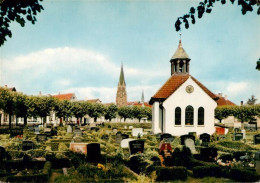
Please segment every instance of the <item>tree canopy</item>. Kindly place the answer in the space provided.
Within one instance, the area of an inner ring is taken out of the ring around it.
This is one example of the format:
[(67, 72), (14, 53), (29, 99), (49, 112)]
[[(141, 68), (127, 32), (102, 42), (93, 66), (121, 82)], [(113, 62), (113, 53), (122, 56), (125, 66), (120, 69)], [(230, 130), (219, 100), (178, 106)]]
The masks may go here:
[[(201, 2), (200, 2), (197, 8), (191, 7), (189, 13), (186, 14), (180, 17), (178, 17), (175, 23), (175, 28), (177, 32), (181, 30), (181, 24), (184, 23), (185, 28), (188, 29), (190, 24), (189, 23), (190, 20), (192, 24), (195, 24), (196, 20), (195, 16), (197, 15), (199, 19), (202, 18), (204, 13), (211, 13), (215, 3), (219, 1), (224, 5), (224, 3), (225, 5), (227, 0), (205, 0)], [(258, 5), (258, 9), (257, 13), (259, 16), (260, 12), (259, 1), (255, 0), (231, 0), (229, 1), (233, 4), (237, 1), (237, 5), (240, 6), (241, 6), (241, 11), (244, 16), (247, 12), (252, 12), (254, 7)]]
[(37, 21), (36, 17), (37, 13), (40, 13), (42, 9), (43, 11), (43, 6), (38, 2), (43, 0), (1, 0), (0, 3), (0, 47), (3, 45), (6, 40), (7, 36), (11, 38), (12, 37), (12, 33), (10, 29), (10, 23), (14, 21), (18, 23), (23, 27), (25, 26), (26, 20), (32, 23), (33, 25)]

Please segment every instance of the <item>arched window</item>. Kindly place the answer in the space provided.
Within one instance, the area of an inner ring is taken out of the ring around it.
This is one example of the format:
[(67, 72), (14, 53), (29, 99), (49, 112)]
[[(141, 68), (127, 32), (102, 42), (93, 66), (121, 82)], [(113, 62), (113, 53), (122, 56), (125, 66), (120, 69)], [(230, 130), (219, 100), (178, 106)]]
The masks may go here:
[(181, 108), (180, 107), (176, 107), (175, 110), (175, 125), (181, 125)]
[(185, 125), (193, 125), (194, 121), (194, 111), (193, 107), (189, 105), (189, 106), (186, 107), (185, 114)]
[(204, 125), (204, 108), (203, 107), (199, 107), (198, 112), (198, 125)]

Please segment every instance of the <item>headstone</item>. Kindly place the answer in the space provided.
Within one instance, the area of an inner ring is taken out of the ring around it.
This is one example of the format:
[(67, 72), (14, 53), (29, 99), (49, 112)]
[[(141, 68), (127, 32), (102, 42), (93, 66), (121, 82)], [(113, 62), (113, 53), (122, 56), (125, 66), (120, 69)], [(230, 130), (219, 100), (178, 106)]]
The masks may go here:
[(72, 128), (69, 124), (67, 127), (67, 133), (72, 133)]
[(118, 129), (117, 131), (117, 128), (113, 128), (112, 131), (113, 133), (117, 133)]
[(87, 143), (70, 143), (70, 150), (74, 152), (81, 153), (86, 155), (87, 153)]
[(96, 123), (90, 123), (89, 126), (92, 127), (96, 127)]
[(239, 140), (243, 139), (243, 133), (235, 133), (234, 135), (234, 139), (235, 141), (239, 141)]
[(192, 154), (196, 154), (198, 152), (196, 152), (194, 140), (190, 138), (187, 138), (187, 140), (186, 138), (184, 142), (185, 146), (186, 146), (190, 149)]
[(100, 145), (99, 143), (91, 143), (87, 145), (87, 155), (88, 161), (92, 162), (96, 162), (100, 160), (101, 156), (101, 152)]
[(77, 136), (82, 136), (82, 131), (79, 129), (75, 129), (74, 131), (74, 135)]
[(256, 134), (258, 135), (254, 135), (254, 144), (260, 144), (260, 134)]
[(39, 126), (37, 126), (34, 128), (35, 134), (40, 134), (40, 131)]
[(160, 138), (161, 142), (163, 140), (167, 142), (171, 142), (175, 139), (174, 138), (171, 134), (167, 133), (165, 133), (161, 135)]
[(122, 136), (122, 139), (126, 139), (129, 138), (129, 135), (125, 134), (120, 135)]
[(216, 134), (221, 135), (225, 135), (225, 128), (221, 127), (215, 127), (216, 131)]
[(66, 177), (68, 175), (68, 171), (67, 168), (62, 168), (63, 172), (63, 173)]
[(122, 133), (121, 132), (117, 132), (116, 137), (116, 143), (120, 143), (122, 140)]
[(44, 128), (44, 133), (47, 132), (51, 132), (51, 128)]
[(92, 127), (90, 128), (91, 132), (92, 130), (97, 132), (97, 130), (98, 132), (100, 128), (96, 127)]
[(124, 126), (124, 129), (127, 129), (127, 126)]
[(138, 153), (143, 153), (144, 151), (144, 141), (140, 140), (133, 140), (135, 141), (131, 141), (129, 142), (130, 152), (131, 155)]
[(6, 156), (6, 152), (4, 147), (2, 146), (0, 146), (0, 162), (4, 160)]
[(52, 129), (51, 132), (51, 136), (57, 136), (57, 130)]
[(184, 141), (185, 143), (185, 139), (192, 139), (195, 143), (195, 136), (189, 135), (182, 135), (181, 138), (181, 145), (185, 145)]
[(255, 153), (255, 168), (257, 173), (260, 174), (260, 151), (259, 151)]
[(47, 140), (47, 135), (45, 134), (37, 134), (36, 140), (39, 142), (43, 142)]
[(129, 138), (127, 139), (123, 139), (120, 144), (121, 146), (121, 148), (129, 148), (129, 142), (135, 140), (130, 138)]
[(132, 136), (137, 137), (140, 135), (141, 138), (143, 135), (143, 128), (133, 128), (132, 131)]
[(13, 129), (11, 127), (10, 132), (10, 136), (13, 137), (17, 136), (18, 135), (23, 135), (23, 130), (24, 129), (20, 128)]
[(129, 126), (129, 129), (133, 129), (133, 126)]
[(210, 135), (206, 133), (204, 133), (200, 135), (200, 140), (202, 140), (202, 144), (203, 146), (207, 146), (208, 144), (209, 142), (210, 144)]
[(172, 151), (172, 147), (171, 147), (170, 143), (166, 142), (162, 142), (161, 144), (160, 142), (159, 150), (159, 154), (164, 154), (162, 155), (170, 156)]
[(246, 130), (245, 129), (241, 130), (241, 131), (243, 135), (243, 139), (246, 139)]
[(108, 128), (111, 128), (111, 125), (108, 125)]
[(207, 148), (201, 148), (200, 151), (200, 157), (205, 161), (215, 161), (218, 155), (217, 150), (217, 148), (205, 147)]
[(22, 150), (25, 151), (30, 150), (34, 148), (34, 145), (32, 141), (26, 141), (28, 140), (22, 142)]

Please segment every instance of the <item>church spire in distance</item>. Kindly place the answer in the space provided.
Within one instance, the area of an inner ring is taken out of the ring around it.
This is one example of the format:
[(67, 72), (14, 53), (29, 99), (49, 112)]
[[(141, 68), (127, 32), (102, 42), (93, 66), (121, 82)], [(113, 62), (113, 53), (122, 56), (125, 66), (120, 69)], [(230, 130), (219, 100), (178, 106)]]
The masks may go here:
[(127, 104), (127, 100), (126, 85), (125, 79), (124, 77), (123, 64), (121, 64), (121, 68), (119, 80), (118, 85), (116, 97), (116, 103), (119, 107), (126, 106)]

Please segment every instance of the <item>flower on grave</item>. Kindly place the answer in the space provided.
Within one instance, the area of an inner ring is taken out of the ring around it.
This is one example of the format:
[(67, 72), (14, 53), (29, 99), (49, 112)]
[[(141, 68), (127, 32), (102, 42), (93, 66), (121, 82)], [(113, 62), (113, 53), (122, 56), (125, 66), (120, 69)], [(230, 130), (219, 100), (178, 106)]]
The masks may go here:
[(103, 169), (101, 170), (105, 171), (105, 166), (102, 164), (98, 163), (97, 168), (99, 169)]

